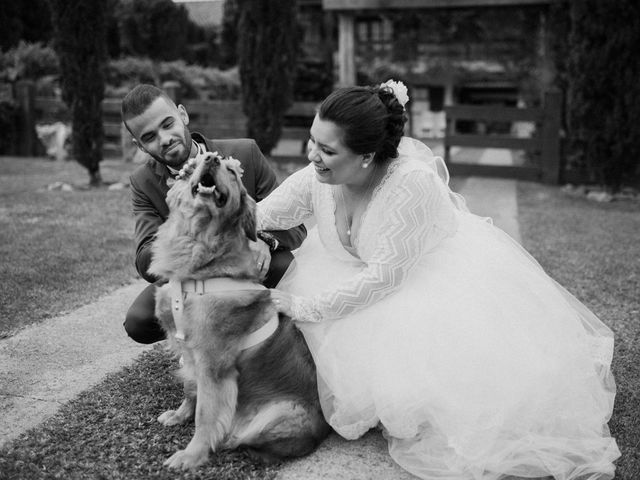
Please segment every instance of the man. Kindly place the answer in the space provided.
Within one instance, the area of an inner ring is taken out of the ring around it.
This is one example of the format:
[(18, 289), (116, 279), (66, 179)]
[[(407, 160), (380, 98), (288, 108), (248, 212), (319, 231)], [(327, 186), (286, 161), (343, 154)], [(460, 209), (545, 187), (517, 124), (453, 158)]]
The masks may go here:
[[(143, 290), (127, 312), (124, 327), (130, 337), (140, 343), (152, 343), (164, 339), (165, 335), (154, 313), (155, 307), (154, 291), (156, 286), (164, 283), (165, 279), (157, 278), (148, 272), (151, 259), (151, 246), (158, 228), (167, 218), (169, 213), (165, 198), (169, 187), (166, 182), (176, 175), (187, 160), (204, 151), (217, 151), (226, 156), (232, 156), (241, 162), (244, 172), (242, 180), (249, 194), (258, 202), (266, 196), (277, 186), (276, 175), (252, 139), (211, 140), (188, 130), (189, 118), (184, 107), (173, 102), (164, 91), (152, 85), (141, 84), (135, 87), (123, 98), (121, 111), (124, 124), (133, 137), (136, 146), (151, 157), (147, 162), (134, 171), (130, 178), (135, 223), (136, 267), (139, 274), (152, 284)], [(306, 228), (302, 225), (291, 230), (281, 231), (258, 232), (258, 242), (250, 242), (258, 268), (264, 278), (263, 284), (269, 288), (275, 287), (294, 258), (290, 251), (300, 246), (306, 235)]]

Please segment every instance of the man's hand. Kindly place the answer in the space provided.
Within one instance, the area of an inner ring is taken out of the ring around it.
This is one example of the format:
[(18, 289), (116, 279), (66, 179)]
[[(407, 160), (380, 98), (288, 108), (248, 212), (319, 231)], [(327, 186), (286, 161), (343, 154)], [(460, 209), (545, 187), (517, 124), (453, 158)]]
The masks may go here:
[(260, 276), (261, 280), (265, 278), (270, 266), (271, 259), (271, 255), (269, 247), (264, 241), (259, 239), (255, 242), (249, 240), (249, 245), (253, 253)]

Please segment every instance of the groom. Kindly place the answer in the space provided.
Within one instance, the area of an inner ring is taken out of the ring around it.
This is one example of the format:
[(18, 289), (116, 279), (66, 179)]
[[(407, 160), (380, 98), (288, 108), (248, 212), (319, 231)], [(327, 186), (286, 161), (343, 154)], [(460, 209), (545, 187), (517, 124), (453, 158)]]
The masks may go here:
[[(137, 342), (148, 344), (164, 339), (165, 335), (155, 315), (154, 288), (166, 281), (147, 272), (151, 262), (151, 246), (159, 226), (167, 219), (169, 212), (166, 202), (167, 182), (176, 175), (187, 160), (204, 151), (217, 151), (226, 156), (232, 156), (240, 161), (244, 172), (242, 181), (249, 195), (257, 201), (263, 200), (277, 185), (276, 176), (254, 141), (249, 139), (212, 140), (188, 129), (189, 117), (183, 105), (176, 105), (164, 91), (152, 85), (142, 84), (132, 89), (123, 99), (121, 109), (123, 123), (132, 136), (136, 146), (152, 158), (135, 170), (130, 179), (135, 225), (136, 258), (135, 263), (138, 273), (151, 284), (144, 289), (136, 299), (127, 313), (124, 326), (129, 336)], [(275, 287), (294, 258), (290, 250), (298, 248), (306, 236), (306, 228), (302, 225), (286, 231), (258, 231), (258, 241), (250, 243), (259, 270), (264, 278), (263, 284), (269, 288)]]

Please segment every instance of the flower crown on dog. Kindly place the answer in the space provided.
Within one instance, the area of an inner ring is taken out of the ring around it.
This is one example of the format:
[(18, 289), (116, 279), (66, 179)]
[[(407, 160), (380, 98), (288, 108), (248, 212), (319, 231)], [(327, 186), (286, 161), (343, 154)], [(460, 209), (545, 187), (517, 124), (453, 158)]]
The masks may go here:
[(406, 103), (409, 101), (408, 90), (403, 82), (397, 82), (391, 79), (389, 80), (381, 84), (380, 83), (380, 87), (386, 87), (391, 90), (398, 101), (404, 109)]
[(231, 164), (232, 167), (238, 170), (241, 177), (242, 177), (243, 171), (240, 161), (230, 156), (228, 157), (220, 154), (220, 153), (216, 151), (211, 153), (206, 151), (205, 153), (196, 155), (196, 157), (190, 158), (183, 166), (177, 174), (176, 179), (183, 180), (187, 178), (192, 174), (196, 167), (200, 158), (207, 155), (212, 155), (220, 161), (226, 161)]

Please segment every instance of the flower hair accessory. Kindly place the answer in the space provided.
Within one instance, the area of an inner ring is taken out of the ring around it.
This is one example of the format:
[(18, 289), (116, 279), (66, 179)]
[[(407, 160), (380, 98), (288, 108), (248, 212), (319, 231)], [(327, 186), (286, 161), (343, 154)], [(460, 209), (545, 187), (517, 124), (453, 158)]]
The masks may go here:
[(239, 174), (240, 177), (242, 177), (244, 172), (242, 165), (240, 161), (231, 156), (227, 157), (227, 159), (228, 165), (235, 169)]
[(391, 89), (394, 95), (404, 109), (406, 103), (409, 101), (408, 90), (404, 83), (395, 81), (391, 79), (379, 85), (382, 87), (387, 87)]
[(184, 180), (185, 179), (191, 175), (195, 169), (196, 165), (196, 158), (190, 158), (183, 166), (180, 170), (176, 177), (176, 179)]
[(190, 158), (183, 166), (175, 178), (179, 180), (184, 180), (190, 176), (196, 168), (200, 158), (209, 155), (216, 157), (220, 161), (226, 161), (231, 167), (237, 171), (241, 178), (244, 172), (240, 161), (230, 156), (226, 157), (216, 151), (212, 153), (207, 152), (198, 154), (195, 158)]

